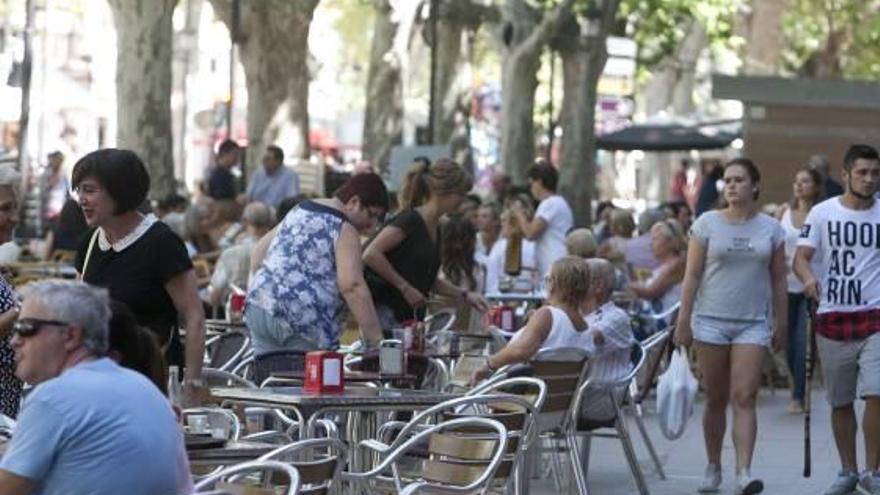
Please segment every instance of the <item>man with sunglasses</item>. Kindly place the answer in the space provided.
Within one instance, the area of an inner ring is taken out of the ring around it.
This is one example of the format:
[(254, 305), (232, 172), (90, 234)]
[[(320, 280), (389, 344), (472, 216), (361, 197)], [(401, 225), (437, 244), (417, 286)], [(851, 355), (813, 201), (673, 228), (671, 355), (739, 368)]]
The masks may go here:
[(65, 281), (40, 281), (27, 286), (19, 320), (14, 324), (12, 343), (15, 354), (17, 376), (35, 387), (25, 400), (8, 448), (0, 463), (0, 493), (6, 495), (51, 494), (78, 495), (141, 495), (185, 492), (190, 482), (176, 417), (167, 400), (148, 379), (136, 372), (121, 367), (107, 357), (109, 309), (107, 292), (81, 282)]

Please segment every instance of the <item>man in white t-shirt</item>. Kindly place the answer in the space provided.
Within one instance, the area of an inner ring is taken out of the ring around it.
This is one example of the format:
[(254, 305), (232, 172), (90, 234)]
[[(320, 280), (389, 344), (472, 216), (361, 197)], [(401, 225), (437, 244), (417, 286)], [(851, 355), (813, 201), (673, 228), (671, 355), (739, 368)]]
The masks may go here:
[(520, 208), (513, 211), (527, 239), (535, 241), (536, 247), (537, 266), (541, 279), (547, 275), (553, 262), (566, 255), (565, 239), (566, 235), (573, 225), (573, 213), (565, 199), (556, 193), (558, 178), (558, 173), (553, 166), (545, 163), (538, 163), (528, 170), (528, 177), (531, 193), (540, 203), (533, 219), (529, 220)]
[(842, 467), (837, 479), (825, 493), (831, 495), (851, 493), (859, 482), (856, 454), (857, 420), (853, 404), (858, 395), (866, 401), (863, 420), (866, 454), (866, 470), (861, 480), (862, 488), (870, 494), (880, 495), (880, 205), (874, 197), (880, 187), (880, 157), (874, 148), (864, 145), (852, 145), (846, 153), (843, 166), (844, 194), (824, 201), (810, 211), (802, 228), (794, 261), (795, 272), (804, 284), (807, 297), (820, 301), (813, 324), (829, 402), (832, 407), (832, 427)]

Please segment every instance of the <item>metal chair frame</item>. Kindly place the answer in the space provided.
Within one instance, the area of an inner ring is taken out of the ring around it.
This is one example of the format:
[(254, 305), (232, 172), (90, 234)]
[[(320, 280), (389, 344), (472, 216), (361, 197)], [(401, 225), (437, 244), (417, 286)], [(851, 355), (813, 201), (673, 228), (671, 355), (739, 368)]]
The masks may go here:
[(227, 440), (238, 440), (241, 435), (242, 428), (240, 420), (231, 410), (218, 407), (199, 407), (195, 408), (190, 408), (182, 410), (182, 415), (185, 424), (185, 417), (192, 415), (204, 415), (210, 418), (211, 416), (220, 417), (229, 423), (229, 431)]
[[(258, 461), (274, 460), (291, 464), (300, 473), (301, 491), (308, 492), (321, 490), (325, 493), (330, 493), (340, 480), (340, 475), (347, 459), (348, 448), (339, 438), (320, 438), (293, 442), (282, 446), (260, 457)], [(311, 455), (320, 450), (326, 450), (328, 458), (336, 458), (331, 477), (320, 481), (313, 480), (311, 470), (326, 461), (314, 461)], [(303, 461), (287, 461), (283, 457), (303, 452), (307, 453)], [(302, 486), (304, 485), (319, 485), (317, 486)]]
[(461, 494), (484, 493), (490, 488), (492, 479), (502, 462), (507, 451), (508, 439), (508, 432), (503, 424), (493, 419), (478, 417), (466, 417), (455, 419), (430, 426), (415, 434), (386, 455), (379, 465), (369, 471), (362, 473), (342, 472), (342, 479), (361, 486), (379, 478), (404, 455), (425, 440), (438, 433), (457, 429), (467, 431), (468, 428), (479, 427), (486, 429), (493, 430), (498, 436), (480, 432), (480, 440), (492, 439), (496, 442), (493, 455), (480, 476), (475, 480), (463, 486), (419, 480), (404, 485), (394, 469), (392, 468), (394, 484), (398, 492), (404, 495), (410, 495), (420, 491), (427, 491), (454, 494)]
[[(230, 330), (214, 336), (208, 339), (205, 344), (207, 362), (211, 367), (225, 371), (232, 371), (247, 355), (250, 350), (251, 352), (250, 337), (246, 333), (240, 330)], [(215, 353), (214, 346), (222, 346), (225, 339), (242, 338), (241, 344), (224, 363), (214, 362), (216, 357)]]
[[(569, 448), (569, 453), (574, 470), (579, 495), (588, 495), (587, 476), (589, 459), (590, 439), (594, 436), (619, 438), (638, 489), (641, 495), (648, 495), (649, 491), (637, 459), (629, 430), (626, 424), (625, 415), (626, 408), (623, 403), (629, 391), (629, 386), (644, 364), (646, 352), (641, 344), (635, 343), (632, 350), (638, 353), (634, 361), (631, 371), (626, 375), (618, 380), (607, 382), (595, 382), (588, 378), (578, 387), (565, 434)], [(608, 393), (615, 412), (615, 418), (608, 423), (612, 423), (616, 433), (596, 433), (592, 430), (584, 431), (578, 429), (578, 423), (583, 396), (590, 388), (600, 388)], [(582, 452), (578, 449), (577, 440), (578, 435), (584, 437)], [(655, 462), (660, 465), (651, 445), (649, 449)]]
[[(232, 482), (250, 473), (259, 472), (263, 474), (268, 471), (283, 473), (289, 478), (290, 482), (286, 495), (295, 495), (299, 492), (300, 484), (300, 476), (296, 469), (285, 463), (277, 461), (268, 460), (262, 461), (258, 460), (241, 463), (220, 470), (209, 475), (194, 485), (194, 494), (202, 494), (217, 493), (217, 490), (205, 491), (201, 491), (207, 488), (212, 488), (219, 482), (228, 478)], [(263, 476), (263, 484), (267, 486), (272, 477), (270, 476)]]

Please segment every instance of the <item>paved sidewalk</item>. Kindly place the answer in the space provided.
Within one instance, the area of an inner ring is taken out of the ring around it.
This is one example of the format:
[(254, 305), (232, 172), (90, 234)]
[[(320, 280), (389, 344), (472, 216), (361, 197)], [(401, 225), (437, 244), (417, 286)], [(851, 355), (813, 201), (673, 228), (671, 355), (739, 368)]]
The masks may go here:
[[(752, 475), (765, 481), (765, 494), (772, 495), (798, 495), (821, 494), (839, 471), (839, 462), (830, 428), (829, 407), (824, 397), (824, 391), (818, 388), (813, 391), (812, 438), (812, 478), (802, 478), (804, 417), (787, 414), (788, 391), (778, 389), (774, 397), (767, 388), (762, 390), (759, 399), (758, 439), (752, 470)], [(652, 495), (695, 494), (706, 463), (701, 428), (702, 404), (698, 403), (690, 424), (682, 437), (674, 442), (667, 441), (658, 430), (653, 401), (646, 406), (646, 426), (661, 459), (667, 478), (662, 481), (655, 471), (634, 423), (630, 422), (637, 454)], [(591, 495), (637, 494), (637, 490), (618, 440), (598, 438), (593, 440), (588, 483)], [(734, 452), (730, 434), (731, 418), (728, 414), (728, 431), (722, 455), (723, 482), (721, 494), (732, 494), (734, 489)], [(533, 480), (531, 493), (539, 495), (559, 494), (550, 480)], [(864, 463), (863, 439), (860, 432), (858, 451), (860, 466)], [(574, 485), (564, 493), (577, 493)], [(862, 407), (858, 407), (858, 415), (861, 419)]]

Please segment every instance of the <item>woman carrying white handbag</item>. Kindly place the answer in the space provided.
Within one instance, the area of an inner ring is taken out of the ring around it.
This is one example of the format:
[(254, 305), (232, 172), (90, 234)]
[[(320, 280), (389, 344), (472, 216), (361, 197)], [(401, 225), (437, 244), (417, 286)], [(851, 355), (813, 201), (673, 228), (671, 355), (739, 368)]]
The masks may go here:
[[(675, 345), (688, 346), (694, 341), (706, 396), (703, 426), (708, 463), (699, 493), (717, 493), (721, 484), (721, 452), (726, 426), (726, 410), (729, 402), (733, 409), (733, 441), (736, 453), (736, 494), (752, 495), (763, 491), (763, 482), (751, 476), (750, 470), (757, 430), (756, 398), (760, 385), (762, 365), (769, 346), (778, 351), (786, 341), (787, 312), (786, 271), (784, 253), (784, 232), (774, 219), (758, 212), (756, 202), (760, 175), (754, 163), (746, 158), (738, 158), (726, 164), (723, 177), (726, 209), (703, 213), (693, 225), (688, 250), (680, 313), (674, 337)], [(770, 314), (775, 316), (771, 331)]]

